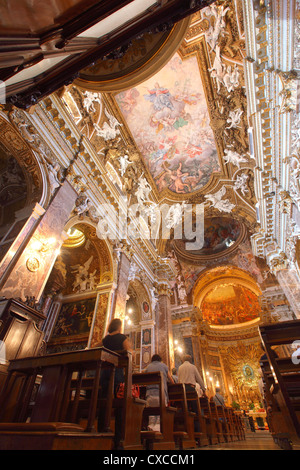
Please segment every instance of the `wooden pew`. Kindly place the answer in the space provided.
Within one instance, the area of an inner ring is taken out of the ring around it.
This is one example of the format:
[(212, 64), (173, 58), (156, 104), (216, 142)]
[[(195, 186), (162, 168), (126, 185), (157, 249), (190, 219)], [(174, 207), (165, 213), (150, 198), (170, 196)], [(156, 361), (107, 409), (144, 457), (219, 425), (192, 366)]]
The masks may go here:
[(195, 438), (197, 443), (199, 447), (201, 447), (209, 445), (209, 440), (207, 430), (207, 426), (206, 419), (204, 415), (204, 413), (202, 413), (200, 402), (196, 389), (194, 390), (188, 389), (190, 390), (186, 390), (186, 392), (187, 402), (192, 401), (196, 402), (197, 408), (196, 416), (194, 422), (198, 422), (199, 430), (200, 431), (194, 431)]
[(152, 431), (147, 429), (141, 430), (141, 438), (144, 443), (147, 450), (171, 450), (175, 449), (174, 432), (174, 419), (177, 409), (165, 404), (165, 395), (163, 374), (160, 370), (159, 372), (137, 373), (132, 375), (132, 383), (141, 387), (142, 397), (145, 397), (146, 393), (146, 387), (150, 385), (157, 385), (159, 388), (159, 407), (145, 407), (143, 413), (143, 419), (144, 427), (147, 428), (149, 416), (155, 415), (160, 417), (160, 431)]
[(242, 421), (241, 416), (230, 407), (224, 407), (224, 412), (227, 417), (228, 428), (232, 441), (239, 440), (244, 440), (245, 438), (245, 433)]
[(125, 352), (119, 355), (118, 367), (123, 367), (125, 372), (125, 399), (114, 399), (113, 408), (121, 407), (123, 416), (122, 421), (122, 433), (123, 437), (122, 444), (124, 450), (142, 450), (143, 448), (140, 435), (141, 431), (143, 413), (146, 403), (145, 401), (138, 398), (132, 398), (132, 356), (130, 352)]
[[(141, 438), (140, 434), (142, 423), (143, 412), (146, 402), (138, 398), (132, 397), (132, 360), (131, 353), (124, 351), (117, 351), (118, 357), (117, 368), (124, 368), (125, 383), (124, 398), (118, 398), (110, 391), (104, 399), (101, 392), (101, 377), (100, 380), (100, 385), (96, 410), (96, 417), (101, 409), (111, 409), (111, 412), (106, 414), (105, 421), (103, 424), (104, 428), (101, 432), (114, 432), (116, 428), (115, 424), (117, 412), (121, 414), (121, 425), (122, 429), (121, 433), (122, 437), (120, 442), (118, 443), (118, 447), (127, 450), (142, 450)], [(86, 422), (91, 399), (91, 391), (93, 387), (93, 377), (79, 377), (71, 383), (71, 391), (75, 405), (75, 414), (73, 405), (71, 408), (72, 400), (70, 403), (68, 411), (69, 420), (82, 424)], [(111, 382), (110, 389), (113, 390), (113, 374), (111, 374)], [(93, 427), (97, 428), (98, 424), (96, 419)]]
[(206, 424), (207, 434), (209, 439), (210, 445), (213, 445), (218, 444), (219, 441), (217, 435), (217, 427), (215, 418), (212, 415), (210, 404), (208, 397), (204, 396), (203, 396), (199, 398), (201, 409), (202, 410), (203, 410), (206, 422)]
[[(282, 403), (282, 399), (280, 395), (278, 395), (280, 389), (276, 378), (267, 359), (259, 361), (263, 375), (263, 380), (265, 392), (265, 407), (267, 411), (267, 418), (269, 429), (275, 442), (281, 447), (285, 449), (292, 449), (292, 445), (290, 433), (290, 423), (286, 420), (285, 415), (286, 413), (282, 411), (282, 406), (279, 404)], [(290, 358), (282, 358), (280, 359), (276, 359), (282, 368), (281, 375), (293, 373), (295, 367)], [(283, 405), (283, 410), (285, 410), (285, 405)]]
[[(101, 348), (27, 358), (11, 361), (8, 369), (9, 373), (0, 398), (0, 448), (9, 448), (13, 449), (24, 448), (22, 443), (26, 442), (28, 449), (112, 449), (114, 433), (110, 431), (98, 433), (95, 426), (97, 415), (98, 397), (101, 369), (106, 368), (110, 369), (113, 377), (115, 368), (123, 364), (125, 368), (125, 398), (121, 400), (124, 411), (123, 439), (126, 447), (133, 443), (135, 448), (142, 449), (141, 443), (136, 447), (135, 435), (139, 436), (139, 431), (126, 424), (132, 422), (132, 416), (136, 416), (131, 395), (131, 358), (121, 356), (117, 353)], [(76, 423), (82, 381), (87, 371), (93, 371), (93, 376), (86, 423), (84, 427)], [(105, 417), (106, 423), (110, 423), (111, 419), (113, 396), (113, 381), (111, 381), (107, 400), (105, 401), (106, 409)], [(30, 412), (31, 395), (38, 375), (42, 378), (36, 396), (35, 401)], [(72, 380), (75, 372), (78, 378), (75, 395), (71, 394)], [(66, 418), (70, 416), (70, 410), (74, 422), (65, 423)], [(17, 382), (20, 386), (17, 394), (13, 393)], [(146, 403), (139, 403), (143, 408)]]
[(217, 403), (213, 402), (211, 407), (215, 407), (215, 411), (218, 419), (219, 421), (219, 426), (221, 429), (224, 438), (226, 442), (232, 442), (234, 439), (234, 432), (232, 420), (230, 416), (229, 410), (227, 406), (218, 405)]
[(194, 429), (194, 421), (196, 414), (189, 411), (185, 387), (184, 384), (177, 383), (175, 384), (168, 384), (168, 390), (169, 400), (172, 405), (177, 407), (177, 411), (175, 416), (174, 425), (174, 438), (176, 442), (180, 449), (193, 448), (197, 446), (195, 438)]
[(221, 420), (222, 418), (219, 412), (218, 408), (213, 400), (210, 400), (211, 415), (214, 420), (215, 420), (216, 430), (218, 441), (220, 443), (228, 442), (226, 441), (225, 430), (225, 426), (224, 428), (223, 423)]
[[(259, 326), (261, 339), (265, 349), (268, 362), (268, 366), (263, 360), (261, 363), (267, 393), (272, 396), (271, 401), (272, 405), (273, 425), (274, 436), (279, 442), (289, 441), (294, 448), (300, 448), (300, 364), (293, 363), (292, 357), (280, 358), (276, 357), (272, 347), (277, 346), (291, 345), (295, 341), (300, 340), (300, 320), (264, 325)], [(281, 423), (284, 436), (280, 435), (280, 430), (275, 423), (275, 417), (274, 412), (277, 418)]]

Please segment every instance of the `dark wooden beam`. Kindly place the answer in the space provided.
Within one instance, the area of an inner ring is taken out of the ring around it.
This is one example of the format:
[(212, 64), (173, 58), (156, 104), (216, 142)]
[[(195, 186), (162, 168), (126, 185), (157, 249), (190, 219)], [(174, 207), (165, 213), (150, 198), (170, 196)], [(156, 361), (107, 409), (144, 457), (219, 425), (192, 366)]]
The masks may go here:
[[(125, 25), (117, 31), (99, 39), (97, 46), (88, 48), (85, 52), (77, 54), (67, 59), (46, 73), (25, 82), (7, 87), (7, 101), (21, 108), (26, 109), (63, 86), (71, 83), (76, 78), (81, 70), (93, 64), (114, 51), (124, 48), (137, 36), (146, 32), (152, 32), (168, 30), (172, 28), (176, 23), (214, 2), (214, 0), (170, 0), (166, 2), (157, 2), (157, 7), (152, 9), (140, 17)], [(69, 33), (73, 30), (70, 26)]]

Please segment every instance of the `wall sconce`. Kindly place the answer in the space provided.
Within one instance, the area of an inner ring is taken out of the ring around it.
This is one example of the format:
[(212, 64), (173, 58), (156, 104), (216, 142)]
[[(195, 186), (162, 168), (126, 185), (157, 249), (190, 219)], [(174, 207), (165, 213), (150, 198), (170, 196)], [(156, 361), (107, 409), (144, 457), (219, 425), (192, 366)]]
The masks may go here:
[[(40, 265), (40, 255), (46, 254), (48, 252), (53, 249), (57, 241), (55, 237), (50, 237), (50, 238), (43, 240), (37, 238), (33, 238), (28, 249), (29, 253), (29, 256), (26, 261), (26, 265), (27, 269), (31, 272), (35, 272), (39, 269)], [(56, 256), (60, 252), (59, 248), (56, 252)]]

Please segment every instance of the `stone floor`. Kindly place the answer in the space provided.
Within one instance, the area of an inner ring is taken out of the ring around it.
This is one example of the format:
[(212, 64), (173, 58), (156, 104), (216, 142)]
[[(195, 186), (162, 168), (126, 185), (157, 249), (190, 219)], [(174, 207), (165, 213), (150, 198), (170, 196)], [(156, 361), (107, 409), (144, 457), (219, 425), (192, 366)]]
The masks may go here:
[(246, 433), (246, 439), (243, 441), (239, 441), (204, 447), (201, 448), (201, 450), (269, 450), (267, 451), (274, 450), (282, 450), (279, 446), (275, 444), (271, 435), (268, 431), (257, 431), (254, 433)]

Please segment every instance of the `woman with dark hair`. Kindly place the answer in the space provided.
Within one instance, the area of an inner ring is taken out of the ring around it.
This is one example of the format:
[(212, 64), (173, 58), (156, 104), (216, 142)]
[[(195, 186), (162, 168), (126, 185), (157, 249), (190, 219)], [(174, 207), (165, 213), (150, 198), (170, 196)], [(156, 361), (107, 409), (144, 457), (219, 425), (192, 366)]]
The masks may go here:
[[(132, 351), (130, 341), (127, 336), (121, 333), (122, 327), (122, 322), (119, 318), (115, 318), (110, 323), (108, 327), (108, 334), (102, 339), (101, 346), (112, 351), (119, 352), (126, 350), (127, 351)], [(120, 448), (120, 442), (122, 438), (122, 408), (115, 408), (115, 439), (114, 448)], [(104, 369), (101, 371), (100, 382), (101, 389), (100, 396), (102, 398), (107, 398), (108, 389), (111, 371), (108, 369)], [(116, 368), (114, 379), (114, 393), (115, 397), (119, 385), (124, 381), (124, 372), (123, 368)], [(100, 407), (98, 419), (98, 432), (101, 432), (105, 430), (105, 409), (101, 408)]]

